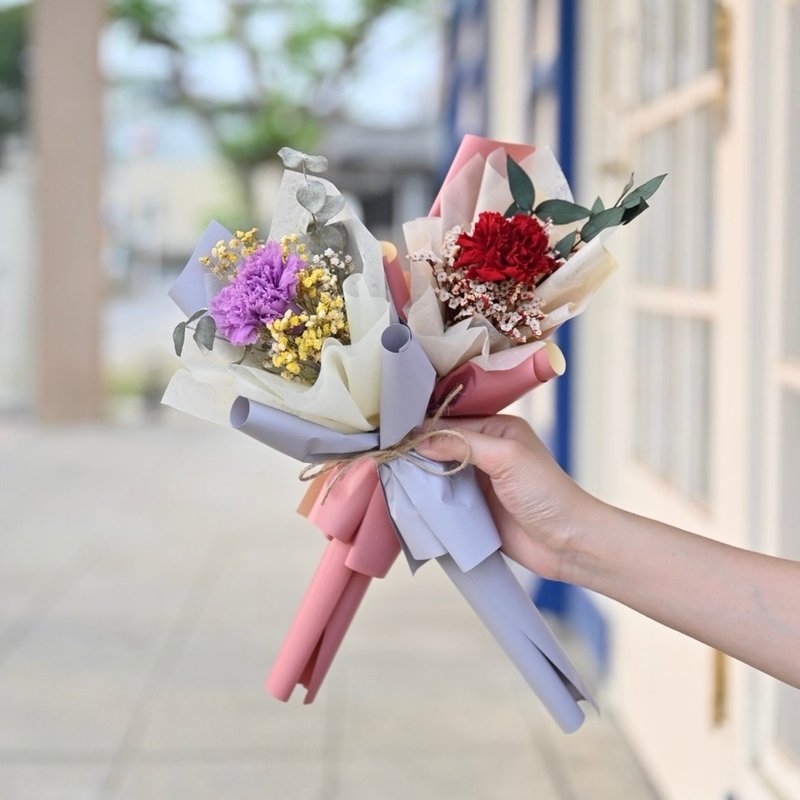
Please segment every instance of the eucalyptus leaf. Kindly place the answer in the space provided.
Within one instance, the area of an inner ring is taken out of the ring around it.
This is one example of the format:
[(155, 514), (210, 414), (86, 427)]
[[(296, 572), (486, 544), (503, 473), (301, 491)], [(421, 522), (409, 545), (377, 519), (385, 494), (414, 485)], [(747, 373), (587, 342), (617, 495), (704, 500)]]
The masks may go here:
[(307, 155), (304, 157), (305, 167), (311, 172), (316, 173), (320, 173), (324, 172), (328, 169), (329, 163), (327, 158), (323, 156), (311, 155)]
[(623, 215), (622, 224), (626, 225), (638, 216), (650, 206), (644, 198), (640, 198), (639, 202), (634, 206), (630, 207), (626, 207)]
[(536, 215), (543, 219), (551, 219), (554, 224), (559, 225), (577, 221), (589, 217), (591, 213), (589, 209), (569, 201), (558, 199), (545, 200), (537, 206), (535, 210)]
[(314, 180), (298, 187), (296, 194), (296, 199), (301, 206), (313, 214), (317, 214), (324, 206), (327, 198), (325, 186), (318, 181)]
[(641, 199), (647, 200), (656, 192), (667, 175), (663, 174), (649, 180), (632, 191), (626, 196), (622, 202), (622, 206), (628, 208), (635, 207)]
[(183, 347), (185, 342), (186, 322), (179, 322), (173, 330), (173, 342), (176, 355), (180, 357), (181, 356)]
[(594, 215), (605, 209), (604, 203), (601, 197), (599, 195), (595, 200), (590, 210), (592, 215)]
[(320, 228), (319, 233), (325, 248), (330, 248), (338, 252), (342, 252), (346, 246), (347, 238), (347, 233), (345, 228), (339, 223), (327, 225)]
[(516, 204), (523, 212), (527, 212), (532, 209), (535, 201), (535, 192), (533, 184), (530, 178), (515, 160), (509, 155), (507, 158), (507, 170), (510, 190), (513, 198)]
[(570, 252), (574, 244), (577, 237), (577, 231), (571, 231), (556, 244), (554, 249), (560, 257), (566, 259)]
[(332, 218), (338, 214), (345, 206), (345, 198), (341, 195), (328, 195), (321, 209), (316, 213), (317, 219), (324, 223), (328, 222)]
[(306, 236), (307, 246), (312, 253), (322, 253), (329, 247), (335, 251), (340, 252), (344, 250), (347, 239), (346, 231), (340, 223), (336, 223), (329, 225), (310, 227)]
[(277, 154), (286, 168), (293, 169), (298, 169), (302, 167), (305, 154), (299, 151), (289, 147), (282, 147)]
[(591, 217), (582, 228), (580, 232), (582, 241), (589, 242), (603, 230), (620, 224), (626, 209), (620, 206), (616, 206), (609, 209), (606, 209)]
[(236, 361), (231, 363), (232, 366), (237, 366), (242, 364), (248, 356), (252, 350), (252, 345), (244, 345), (243, 353), (240, 359)]
[(193, 336), (194, 340), (199, 348), (202, 352), (207, 352), (212, 350), (216, 333), (216, 324), (212, 316), (203, 316), (197, 323)]
[(188, 324), (193, 322), (201, 317), (207, 313), (207, 309), (203, 308), (195, 312), (187, 319), (186, 323)]

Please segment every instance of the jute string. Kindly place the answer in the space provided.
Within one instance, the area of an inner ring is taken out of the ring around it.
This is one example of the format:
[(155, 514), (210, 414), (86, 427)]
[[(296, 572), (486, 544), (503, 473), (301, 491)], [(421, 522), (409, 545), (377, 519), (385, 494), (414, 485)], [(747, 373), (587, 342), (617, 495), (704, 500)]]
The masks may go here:
[(399, 442), (389, 448), (351, 453), (320, 464), (309, 464), (304, 467), (299, 476), (301, 481), (311, 481), (326, 474), (335, 473), (327, 484), (320, 503), (324, 504), (336, 483), (348, 473), (355, 463), (363, 458), (369, 458), (377, 466), (401, 459), (408, 461), (414, 460), (408, 455), (423, 442), (439, 436), (455, 437), (464, 445), (465, 453), (461, 460), (453, 466), (446, 469), (438, 469), (422, 461), (413, 461), (422, 470), (431, 474), (445, 476), (456, 474), (465, 469), (469, 464), (471, 453), (469, 442), (466, 436), (460, 431), (446, 428), (436, 429), (435, 427), (455, 399), (463, 389), (463, 385), (457, 385), (445, 398), (432, 417), (427, 420), (422, 430), (410, 432)]

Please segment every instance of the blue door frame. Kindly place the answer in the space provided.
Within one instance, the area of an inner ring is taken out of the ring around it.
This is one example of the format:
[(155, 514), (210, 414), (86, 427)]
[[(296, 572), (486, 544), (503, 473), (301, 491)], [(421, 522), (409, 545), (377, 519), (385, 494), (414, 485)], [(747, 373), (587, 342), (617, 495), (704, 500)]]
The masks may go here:
[[(576, 65), (578, 38), (577, 14), (579, 0), (559, 0), (559, 46), (554, 69), (543, 72), (552, 76), (558, 103), (558, 123), (557, 142), (559, 162), (570, 186), (576, 191), (577, 179), (575, 172)], [(541, 580), (534, 591), (534, 600), (540, 609), (549, 611), (561, 619), (572, 631), (576, 632), (590, 649), (601, 673), (607, 668), (609, 657), (609, 639), (607, 622), (590, 595), (582, 588), (556, 581)], [(565, 472), (573, 475), (573, 413), (574, 369), (569, 369), (556, 381), (556, 420), (552, 445), (554, 455)], [(573, 323), (568, 322), (558, 331), (558, 343), (569, 366), (575, 358)], [(536, 85), (531, 101), (535, 103)]]

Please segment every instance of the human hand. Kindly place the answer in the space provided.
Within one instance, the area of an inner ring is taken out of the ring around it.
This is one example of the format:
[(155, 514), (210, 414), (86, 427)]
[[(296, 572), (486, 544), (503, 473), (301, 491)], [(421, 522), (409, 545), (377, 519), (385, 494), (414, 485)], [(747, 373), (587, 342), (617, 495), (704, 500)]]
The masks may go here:
[[(465, 437), (469, 445), (469, 462), (479, 470), (478, 477), (502, 540), (502, 550), (510, 557), (538, 574), (551, 579), (559, 579), (563, 573), (564, 559), (580, 528), (578, 518), (594, 500), (566, 475), (528, 424), (517, 416), (501, 415), (483, 418), (446, 419), (440, 423), (443, 428), (456, 430)], [(444, 461), (459, 461), (465, 456), (464, 443), (460, 438), (437, 435), (420, 444), (417, 449), (424, 457)]]

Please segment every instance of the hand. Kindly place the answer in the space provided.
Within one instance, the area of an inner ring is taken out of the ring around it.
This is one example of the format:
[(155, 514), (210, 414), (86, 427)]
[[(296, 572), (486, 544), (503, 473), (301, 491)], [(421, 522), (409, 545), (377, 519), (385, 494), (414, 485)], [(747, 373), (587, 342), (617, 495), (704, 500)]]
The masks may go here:
[[(502, 540), (502, 549), (508, 556), (544, 577), (559, 579), (562, 573), (565, 555), (579, 528), (577, 516), (594, 501), (563, 472), (546, 448), (527, 423), (517, 417), (502, 415), (484, 418), (445, 419), (439, 425), (444, 428), (456, 430), (463, 434), (469, 444), (469, 460), (479, 471), (478, 476)], [(464, 457), (464, 442), (458, 438), (442, 435), (431, 438), (417, 448), (421, 454), (434, 460), (459, 461)]]

